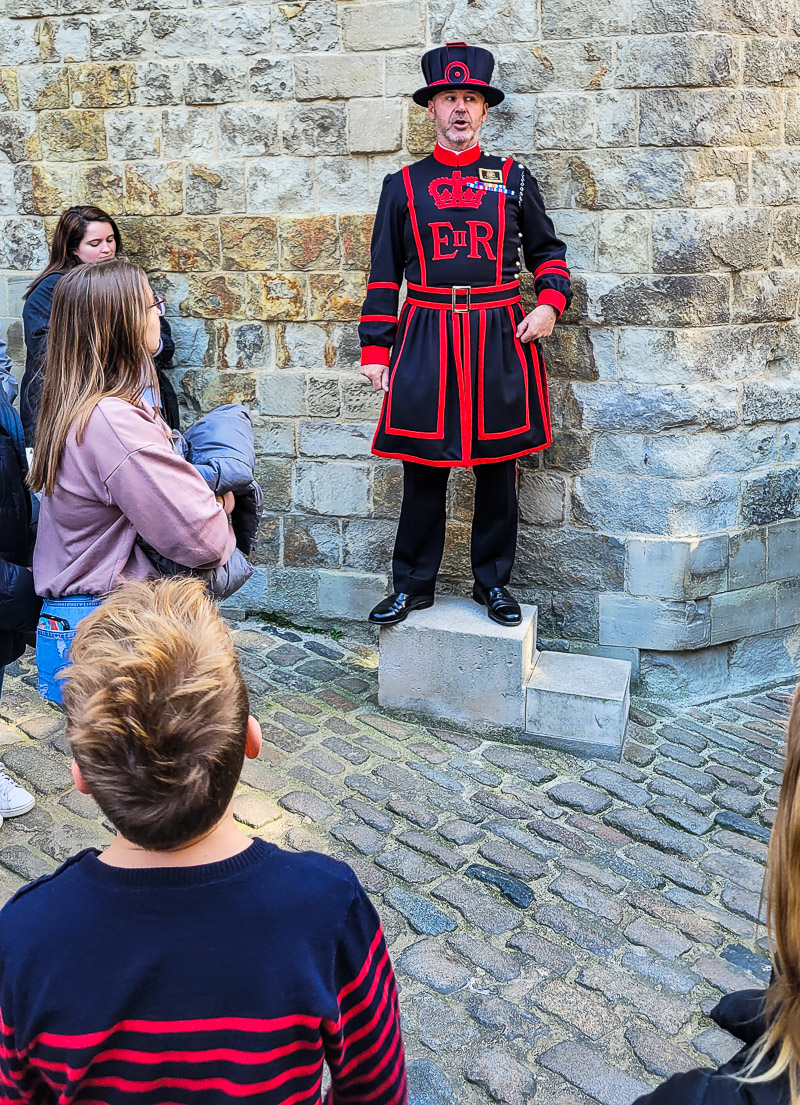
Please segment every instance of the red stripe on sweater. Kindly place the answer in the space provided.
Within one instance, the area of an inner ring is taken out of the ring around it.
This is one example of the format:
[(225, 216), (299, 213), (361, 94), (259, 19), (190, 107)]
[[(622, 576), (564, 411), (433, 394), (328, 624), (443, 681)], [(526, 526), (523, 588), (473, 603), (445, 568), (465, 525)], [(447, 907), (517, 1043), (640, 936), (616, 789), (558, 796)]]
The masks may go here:
[(93, 1046), (105, 1042), (116, 1032), (125, 1031), (147, 1034), (155, 1034), (189, 1032), (212, 1032), (226, 1029), (247, 1032), (267, 1032), (299, 1026), (320, 1029), (321, 1017), (297, 1014), (272, 1019), (225, 1017), (178, 1021), (155, 1021), (136, 1019), (119, 1021), (109, 1029), (96, 1032), (76, 1035), (44, 1032), (35, 1037), (22, 1049), (16, 1053), (20, 1056), (27, 1054), (38, 1044), (60, 1047), (77, 1048)]

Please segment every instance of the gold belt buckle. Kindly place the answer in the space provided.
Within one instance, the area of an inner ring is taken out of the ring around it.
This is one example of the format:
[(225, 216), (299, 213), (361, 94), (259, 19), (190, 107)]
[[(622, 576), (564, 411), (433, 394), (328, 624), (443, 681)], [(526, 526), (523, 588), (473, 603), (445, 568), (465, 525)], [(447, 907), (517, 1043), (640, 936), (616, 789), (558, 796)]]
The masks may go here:
[[(452, 311), (455, 313), (465, 313), (469, 311), (471, 307), (471, 286), (453, 286), (451, 293)], [(464, 306), (459, 306), (457, 302), (457, 297), (458, 293), (466, 293), (466, 302)]]

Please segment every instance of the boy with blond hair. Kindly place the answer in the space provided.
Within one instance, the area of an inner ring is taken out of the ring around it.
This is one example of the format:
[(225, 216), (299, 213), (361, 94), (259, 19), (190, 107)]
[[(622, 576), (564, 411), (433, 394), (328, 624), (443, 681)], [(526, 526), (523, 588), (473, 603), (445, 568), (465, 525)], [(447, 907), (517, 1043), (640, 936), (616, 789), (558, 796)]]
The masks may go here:
[(74, 642), (64, 696), (76, 787), (94, 798), (118, 834), (105, 851), (84, 850), (54, 872), (22, 889), (0, 913), (0, 1101), (106, 1105), (210, 1105), (245, 1100), (263, 1105), (314, 1105), (320, 1101), (324, 1063), (331, 1069), (331, 1102), (405, 1105), (407, 1089), (395, 983), (378, 916), (349, 866), (316, 853), (293, 854), (239, 832), (230, 806), (245, 758), (258, 756), (261, 739), (228, 630), (196, 579), (169, 579), (125, 586), (82, 622)]

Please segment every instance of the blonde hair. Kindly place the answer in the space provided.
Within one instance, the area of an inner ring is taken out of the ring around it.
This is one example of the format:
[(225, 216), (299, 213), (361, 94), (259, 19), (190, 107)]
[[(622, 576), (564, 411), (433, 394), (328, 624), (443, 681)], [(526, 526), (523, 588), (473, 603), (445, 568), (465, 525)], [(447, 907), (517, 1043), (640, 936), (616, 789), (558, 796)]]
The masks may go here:
[(146, 343), (147, 318), (146, 279), (144, 271), (126, 260), (115, 260), (79, 265), (60, 278), (53, 294), (41, 406), (37, 425), (36, 446), (29, 482), (32, 490), (53, 494), (59, 465), (70, 432), (74, 428), (80, 444), (88, 420), (99, 400), (110, 395), (137, 404), (147, 387), (158, 385), (152, 358)]
[(244, 761), (249, 699), (230, 632), (198, 579), (175, 577), (148, 583), (130, 583), (108, 596), (100, 606), (80, 624), (72, 648), (63, 694), (71, 751), (99, 807), (125, 838), (142, 847), (155, 851), (176, 848), (204, 834), (221, 819), (233, 795)]
[[(800, 1104), (800, 687), (794, 695), (788, 726), (786, 762), (776, 815), (770, 838), (765, 886), (766, 902), (766, 925), (774, 976), (765, 994), (765, 1016), (768, 1027), (754, 1048), (742, 1080), (748, 1082), (767, 1082), (786, 1074), (788, 1079), (791, 1105)], [(755, 1073), (764, 1063), (769, 1063), (766, 1070)]]

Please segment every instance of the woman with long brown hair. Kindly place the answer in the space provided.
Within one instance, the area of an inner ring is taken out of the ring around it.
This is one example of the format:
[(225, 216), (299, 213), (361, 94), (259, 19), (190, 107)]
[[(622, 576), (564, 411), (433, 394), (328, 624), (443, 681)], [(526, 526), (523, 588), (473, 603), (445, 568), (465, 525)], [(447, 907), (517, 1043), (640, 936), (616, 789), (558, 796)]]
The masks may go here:
[(788, 726), (786, 762), (777, 810), (769, 844), (765, 885), (767, 935), (773, 971), (769, 987), (728, 994), (709, 1014), (717, 1023), (745, 1045), (730, 1061), (717, 1069), (698, 1069), (674, 1076), (652, 1093), (638, 1099), (633, 1105), (800, 1105), (800, 687), (793, 700)]
[(36, 590), (45, 600), (36, 641), (41, 694), (55, 702), (61, 700), (55, 673), (65, 665), (67, 651), (78, 621), (99, 603), (100, 597), (124, 581), (151, 578), (159, 574), (141, 546), (144, 541), (159, 554), (189, 568), (212, 568), (226, 563), (236, 547), (235, 536), (227, 515), (234, 505), (232, 494), (221, 504), (199, 472), (173, 449), (173, 433), (145, 397), (156, 382), (152, 356), (159, 343), (159, 304), (141, 268), (120, 259), (75, 267), (60, 279), (54, 294), (42, 398), (30, 484), (42, 499), (33, 565)]
[[(120, 232), (113, 218), (102, 209), (93, 205), (82, 205), (69, 208), (61, 215), (54, 231), (48, 264), (26, 289), (23, 320), (26, 349), (26, 366), (21, 386), (20, 410), (27, 447), (33, 449), (43, 382), (44, 367), (54, 290), (63, 275), (76, 266), (110, 260), (122, 252), (122, 242)], [(154, 393), (165, 419), (173, 429), (178, 429), (179, 417), (177, 396), (164, 370), (170, 366), (175, 349), (168, 320), (162, 315), (159, 323), (161, 344), (155, 356), (158, 390)]]

